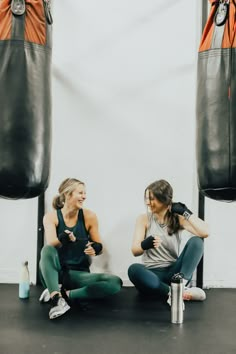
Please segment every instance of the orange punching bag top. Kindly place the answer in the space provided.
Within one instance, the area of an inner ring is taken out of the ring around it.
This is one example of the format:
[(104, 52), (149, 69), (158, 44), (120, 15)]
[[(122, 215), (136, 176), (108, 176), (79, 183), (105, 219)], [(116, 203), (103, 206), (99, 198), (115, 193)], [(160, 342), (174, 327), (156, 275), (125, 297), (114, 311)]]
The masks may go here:
[[(46, 27), (45, 10), (45, 6), (47, 6), (47, 1), (43, 0), (25, 0), (25, 13), (20, 16), (25, 16), (25, 27), (24, 40), (30, 42), (42, 45), (46, 45)], [(12, 0), (0, 0), (0, 40), (11, 40), (12, 24), (12, 18), (13, 14), (11, 8)]]
[(8, 40), (11, 38), (12, 24), (12, 20), (11, 1), (9, 0), (2, 0), (0, 3), (0, 40)]
[(235, 37), (236, 29), (236, 4), (235, 0), (219, 0), (217, 1), (213, 0), (209, 0), (211, 4), (211, 8), (209, 16), (206, 24), (204, 29), (201, 41), (199, 48), (199, 52), (205, 51), (211, 49), (212, 49), (212, 41), (214, 32), (216, 29), (216, 27), (220, 27), (224, 25), (224, 31), (221, 48), (225, 48), (236, 47), (236, 35)]

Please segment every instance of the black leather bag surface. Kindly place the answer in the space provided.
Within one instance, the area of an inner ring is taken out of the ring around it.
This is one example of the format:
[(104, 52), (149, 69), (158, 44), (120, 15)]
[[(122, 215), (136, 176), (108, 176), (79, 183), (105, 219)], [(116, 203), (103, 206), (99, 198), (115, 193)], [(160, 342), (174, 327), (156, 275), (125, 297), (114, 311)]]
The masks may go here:
[(45, 0), (1, 0), (0, 5), (0, 124), (0, 197), (12, 199), (31, 198), (38, 196), (45, 191), (49, 182), (51, 151), (51, 49), (52, 45), (51, 40), (52, 20), (50, 10), (50, 2)]
[(198, 56), (197, 93), (196, 112), (197, 120), (196, 125), (197, 129), (196, 136), (197, 170), (199, 190), (206, 196), (215, 200), (228, 201), (232, 201), (236, 200), (236, 39), (235, 35), (236, 17), (235, 1), (211, 1), (212, 5), (211, 11), (202, 36)]

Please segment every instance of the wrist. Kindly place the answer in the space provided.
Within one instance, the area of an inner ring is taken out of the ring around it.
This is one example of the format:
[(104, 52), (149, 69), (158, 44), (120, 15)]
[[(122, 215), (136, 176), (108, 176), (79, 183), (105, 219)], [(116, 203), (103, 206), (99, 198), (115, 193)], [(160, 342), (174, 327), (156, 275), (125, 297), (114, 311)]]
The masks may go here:
[(189, 220), (189, 219), (193, 213), (191, 213), (193, 212), (188, 209), (186, 209), (183, 214), (183, 218), (184, 216), (185, 220)]
[(97, 242), (93, 242), (91, 245), (91, 246), (94, 250), (95, 251), (95, 255), (96, 255), (100, 254), (103, 248), (103, 245), (101, 243)]
[(69, 236), (66, 232), (64, 232), (58, 235), (58, 239), (64, 247), (66, 245), (70, 242), (71, 242)]

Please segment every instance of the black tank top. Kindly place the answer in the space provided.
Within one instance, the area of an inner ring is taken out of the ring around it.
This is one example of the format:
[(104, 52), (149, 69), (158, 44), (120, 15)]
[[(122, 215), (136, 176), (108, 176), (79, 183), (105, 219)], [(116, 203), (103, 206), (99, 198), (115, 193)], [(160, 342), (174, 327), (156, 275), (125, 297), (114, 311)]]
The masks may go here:
[(85, 246), (90, 240), (89, 234), (87, 230), (86, 230), (84, 218), (83, 209), (79, 209), (78, 214), (78, 219), (76, 224), (74, 227), (70, 227), (66, 226), (63, 217), (62, 213), (59, 208), (57, 211), (58, 220), (59, 222), (56, 230), (57, 232), (57, 236), (62, 233), (66, 230), (72, 231), (76, 238), (76, 242), (71, 242), (59, 248), (58, 247), (58, 252), (61, 265), (63, 269), (71, 269), (85, 271), (89, 271), (89, 267), (91, 263), (90, 257), (84, 253)]

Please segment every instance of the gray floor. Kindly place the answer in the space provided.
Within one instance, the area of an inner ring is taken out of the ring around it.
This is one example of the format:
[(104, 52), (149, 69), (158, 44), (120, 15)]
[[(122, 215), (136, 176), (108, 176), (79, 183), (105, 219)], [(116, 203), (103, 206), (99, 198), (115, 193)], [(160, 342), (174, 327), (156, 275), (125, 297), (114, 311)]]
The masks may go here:
[(18, 285), (8, 285), (0, 284), (1, 301), (0, 306), (0, 354), (72, 354), (76, 353), (87, 354), (166, 354), (170, 353), (181, 354), (236, 354), (236, 289), (212, 289), (207, 291), (207, 298), (205, 302), (186, 303), (185, 317), (183, 325), (174, 325), (170, 323), (170, 308), (164, 303), (154, 299), (140, 298), (134, 288), (123, 288), (120, 293), (107, 300), (84, 304), (82, 308), (78, 307), (71, 310), (64, 316), (52, 321), (48, 319), (49, 304), (42, 305), (38, 303), (38, 298), (43, 288), (34, 286), (31, 289), (31, 295), (29, 300), (23, 301), (18, 299)]

